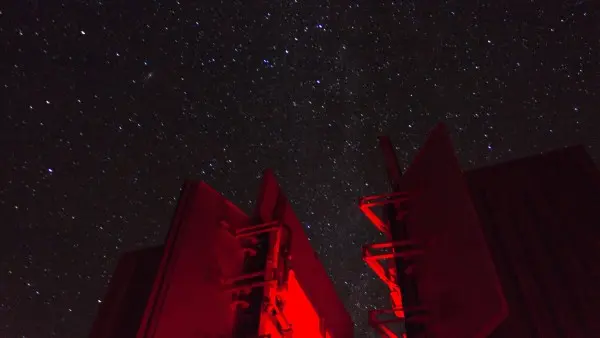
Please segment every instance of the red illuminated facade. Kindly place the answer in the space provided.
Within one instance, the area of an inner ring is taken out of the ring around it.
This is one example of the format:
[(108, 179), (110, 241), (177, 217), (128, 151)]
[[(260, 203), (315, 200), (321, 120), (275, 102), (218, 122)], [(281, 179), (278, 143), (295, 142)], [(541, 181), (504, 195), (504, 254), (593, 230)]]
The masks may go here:
[[(433, 129), (424, 145), (406, 171), (401, 173), (390, 139), (380, 138), (390, 185), (388, 193), (360, 198), (359, 207), (376, 228), (385, 235), (385, 242), (363, 245), (363, 259), (389, 289), (390, 307), (370, 311), (368, 323), (385, 338), (431, 338), (596, 337), (600, 331), (600, 214), (597, 210), (600, 200), (600, 172), (582, 147), (573, 147), (493, 166), (467, 171), (461, 169), (445, 126), (439, 125)], [(254, 215), (248, 216), (205, 183), (186, 181), (165, 245), (124, 254), (120, 260), (89, 338), (220, 338), (353, 338), (353, 324), (292, 209), (271, 171), (265, 171)]]
[(370, 324), (385, 337), (501, 338), (516, 337), (595, 337), (600, 330), (597, 313), (600, 306), (600, 216), (596, 209), (600, 198), (600, 172), (582, 147), (574, 147), (490, 167), (463, 172), (454, 153), (451, 140), (443, 125), (438, 125), (404, 174), (400, 172), (392, 146), (387, 138), (380, 139), (391, 187), (391, 193), (361, 198), (359, 206), (376, 227), (387, 236), (388, 242), (363, 246), (363, 259), (390, 288), (391, 308), (370, 312)]
[(353, 324), (325, 271), (315, 254), (299, 222), (271, 172), (267, 171), (264, 176), (255, 214), (251, 218), (203, 182), (186, 182), (165, 244), (159, 247), (125, 254), (120, 261), (91, 333), (90, 338), (170, 338), (174, 337), (283, 338), (299, 337), (324, 338), (345, 338), (353, 336)]

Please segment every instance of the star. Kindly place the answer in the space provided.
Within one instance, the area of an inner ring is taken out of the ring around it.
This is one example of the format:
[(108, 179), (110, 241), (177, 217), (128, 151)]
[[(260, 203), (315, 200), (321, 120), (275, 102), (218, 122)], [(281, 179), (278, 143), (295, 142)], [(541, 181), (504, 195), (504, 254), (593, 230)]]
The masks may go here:
[(0, 152), (4, 160), (0, 170), (0, 213), (3, 217), (0, 244), (4, 253), (0, 266), (1, 295), (0, 314), (0, 337), (86, 337), (121, 253), (163, 243), (176, 207), (183, 179), (203, 180), (245, 211), (253, 211), (260, 174), (266, 168), (273, 168), (356, 326), (356, 337), (377, 337), (368, 324), (368, 309), (389, 307), (388, 289), (360, 259), (360, 246), (380, 240), (380, 234), (356, 207), (358, 197), (388, 192), (377, 136), (387, 133), (395, 144), (401, 167), (407, 167), (433, 125), (443, 120), (451, 131), (459, 159), (465, 169), (497, 163), (568, 145), (583, 143), (596, 162), (600, 157), (598, 96), (594, 76), (600, 72), (596, 56), (600, 46), (594, 24), (600, 17), (591, 0), (560, 7), (544, 2), (512, 4), (469, 0), (458, 2), (329, 2), (308, 0), (273, 2), (263, 8), (241, 2), (44, 2), (43, 12), (35, 0), (1, 8), (3, 62)]

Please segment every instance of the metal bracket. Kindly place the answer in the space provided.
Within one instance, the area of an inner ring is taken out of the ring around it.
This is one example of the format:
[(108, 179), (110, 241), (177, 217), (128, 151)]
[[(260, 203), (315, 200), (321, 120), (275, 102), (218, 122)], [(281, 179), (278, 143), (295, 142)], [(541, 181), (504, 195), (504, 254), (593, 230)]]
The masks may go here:
[[(377, 330), (381, 334), (388, 338), (406, 338), (406, 334), (397, 334), (389, 328), (389, 324), (410, 322), (413, 323), (425, 323), (427, 320), (427, 315), (425, 307), (417, 307), (419, 308), (406, 309), (400, 308), (369, 310), (369, 324)], [(405, 318), (392, 317), (391, 319), (384, 319), (379, 316), (386, 314), (394, 315), (399, 311), (407, 313)]]
[(384, 206), (388, 204), (393, 203), (398, 211), (396, 218), (399, 220), (407, 215), (407, 211), (400, 208), (401, 205), (409, 200), (407, 192), (395, 192), (393, 193), (363, 197), (359, 201), (359, 207), (366, 217), (383, 233), (390, 236), (389, 226), (372, 210), (373, 207), (378, 206)]
[[(395, 264), (384, 265), (381, 261), (400, 259), (407, 261), (423, 254), (422, 247), (413, 241), (405, 240), (401, 241), (390, 241), (382, 243), (369, 244), (362, 247), (362, 258), (384, 283), (389, 287), (392, 304), (392, 309), (374, 310), (369, 312), (369, 324), (377, 330), (382, 336), (390, 338), (406, 338), (406, 334), (395, 333), (388, 324), (397, 323), (405, 323), (417, 319), (411, 312), (409, 317), (403, 307), (401, 288), (397, 283), (396, 277), (397, 273)], [(408, 214), (407, 207), (410, 195), (406, 192), (395, 192), (393, 193), (364, 197), (359, 200), (359, 207), (365, 215), (377, 228), (390, 239), (391, 235), (389, 224), (385, 222), (373, 211), (373, 207), (382, 207), (390, 204), (394, 204), (396, 221), (402, 221)], [(394, 318), (385, 320), (378, 317), (382, 314), (391, 314)], [(404, 273), (412, 274), (414, 266), (409, 265)]]
[(234, 234), (236, 238), (240, 239), (249, 237), (253, 237), (260, 234), (279, 230), (283, 224), (279, 221), (273, 221), (271, 222), (239, 228), (234, 230)]
[(285, 338), (291, 337), (293, 332), (292, 327), (283, 313), (277, 305), (273, 304), (268, 298), (265, 302), (263, 310), (267, 313), (272, 321), (278, 329), (279, 333)]
[(278, 220), (256, 225), (251, 225), (238, 228), (233, 227), (223, 220), (219, 224), (239, 241), (245, 254), (253, 256), (257, 255), (257, 249), (252, 246), (259, 243), (261, 235), (268, 235), (270, 239), (265, 269), (259, 271), (245, 274), (231, 278), (222, 281), (226, 288), (232, 295), (232, 308), (247, 307), (251, 304), (241, 295), (248, 295), (255, 288), (265, 288), (265, 297), (262, 302), (261, 310), (263, 314), (260, 316), (267, 316), (273, 323), (283, 338), (291, 338), (292, 328), (280, 307), (281, 301), (279, 297), (280, 292), (286, 288), (289, 253), (289, 247), (291, 240), (291, 233), (289, 228), (282, 222)]
[[(395, 268), (385, 269), (380, 262), (382, 260), (386, 260), (398, 258), (408, 259), (422, 255), (424, 251), (418, 247), (413, 241), (391, 241), (382, 243), (369, 244), (362, 246), (362, 258), (386, 284), (395, 283)], [(392, 252), (374, 253), (373, 250), (389, 249)]]
[[(411, 241), (392, 241), (388, 242), (364, 245), (362, 248), (362, 258), (369, 266), (388, 287), (390, 290), (390, 295), (394, 309), (402, 309), (402, 299), (401, 292), (396, 280), (396, 269), (393, 264), (387, 268), (382, 265), (380, 261), (398, 258), (402, 258), (407, 259), (421, 255), (424, 251), (419, 249), (415, 243)], [(401, 318), (405, 315), (402, 310), (395, 311), (397, 317)], [(372, 251), (379, 250), (385, 250), (383, 249), (391, 250), (391, 252), (375, 253)]]

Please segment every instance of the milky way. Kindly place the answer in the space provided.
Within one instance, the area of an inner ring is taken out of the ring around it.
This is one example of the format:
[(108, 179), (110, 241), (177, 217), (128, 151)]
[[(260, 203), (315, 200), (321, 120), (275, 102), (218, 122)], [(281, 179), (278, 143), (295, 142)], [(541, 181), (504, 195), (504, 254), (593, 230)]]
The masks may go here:
[(365, 323), (368, 309), (389, 305), (384, 286), (360, 259), (360, 245), (379, 239), (377, 231), (360, 213), (356, 205), (358, 196), (387, 192), (376, 136), (390, 134), (404, 167), (436, 121), (447, 122), (464, 167), (477, 167), (583, 142), (596, 161), (600, 158), (599, 125), (600, 15), (592, 0), (552, 5), (550, 1), (513, 1), (514, 6), (500, 1), (184, 1), (79, 1), (15, 1), (0, 5), (0, 155), (0, 216), (0, 337), (86, 337), (120, 252), (163, 242), (183, 179), (203, 179), (245, 210), (252, 210), (262, 169), (273, 167), (313, 243), (357, 325), (357, 337), (375, 337)]

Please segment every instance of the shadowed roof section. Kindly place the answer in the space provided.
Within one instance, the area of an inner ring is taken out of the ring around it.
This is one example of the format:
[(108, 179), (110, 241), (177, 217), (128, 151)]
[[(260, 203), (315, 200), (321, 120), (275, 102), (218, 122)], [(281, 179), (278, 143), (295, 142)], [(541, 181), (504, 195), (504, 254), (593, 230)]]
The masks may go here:
[(120, 258), (103, 301), (100, 305), (99, 310), (91, 331), (90, 338), (135, 337), (148, 299), (163, 251), (163, 247), (159, 246), (125, 253)]
[(144, 315), (136, 337), (141, 338), (161, 338), (207, 336), (214, 337), (230, 334), (233, 320), (233, 312), (230, 305), (232, 297), (224, 291), (221, 278), (240, 275), (243, 256), (241, 248), (234, 237), (220, 225), (222, 221), (232, 224), (247, 225), (251, 221), (243, 212), (204, 182), (186, 181), (164, 247), (164, 251)]
[(410, 211), (408, 215), (407, 226), (410, 239), (423, 246), (425, 252), (415, 266), (421, 304), (429, 311), (430, 321), (427, 325), (427, 330), (432, 336), (449, 338), (486, 337), (507, 317), (507, 306), (494, 265), (482, 232), (480, 222), (472, 201), (449, 135), (443, 124), (438, 124), (431, 132), (425, 144), (418, 153), (401, 180), (401, 189), (410, 193)]
[(600, 215), (598, 211), (600, 199), (600, 172), (582, 146), (575, 146), (479, 169), (469, 171), (466, 176), (475, 205), (508, 302), (509, 316), (490, 337), (494, 338), (523, 337), (596, 337), (600, 331), (598, 316), (600, 304)]

